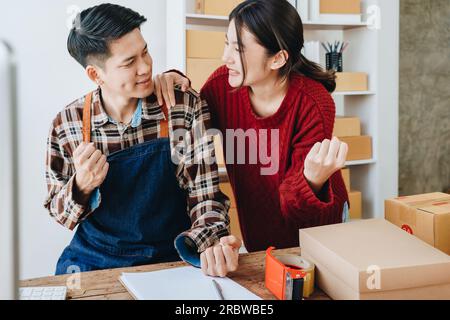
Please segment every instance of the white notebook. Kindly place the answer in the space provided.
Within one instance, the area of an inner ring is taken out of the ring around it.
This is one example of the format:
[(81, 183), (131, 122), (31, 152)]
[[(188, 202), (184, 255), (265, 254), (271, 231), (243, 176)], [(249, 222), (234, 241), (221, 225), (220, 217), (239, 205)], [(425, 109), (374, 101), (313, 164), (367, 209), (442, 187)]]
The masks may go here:
[(136, 300), (218, 300), (219, 298), (213, 284), (212, 279), (216, 280), (220, 286), (225, 300), (261, 300), (261, 298), (251, 292), (236, 282), (228, 278), (216, 278), (205, 276), (200, 269), (189, 266), (187, 267), (182, 267), (150, 272), (130, 273), (122, 273), (119, 279), (124, 286)]

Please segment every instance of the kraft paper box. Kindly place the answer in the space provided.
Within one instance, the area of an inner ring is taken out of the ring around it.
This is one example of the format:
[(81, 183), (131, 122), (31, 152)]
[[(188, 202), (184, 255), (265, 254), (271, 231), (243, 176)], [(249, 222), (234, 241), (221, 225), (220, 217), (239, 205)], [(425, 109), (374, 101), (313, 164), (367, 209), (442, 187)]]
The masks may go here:
[(340, 170), (343, 178), (344, 183), (346, 187), (347, 192), (350, 192), (351, 188), (350, 175), (350, 169), (348, 168), (344, 168)]
[(195, 13), (198, 14), (204, 14), (204, 2), (206, 1), (202, 0), (196, 0), (195, 3)]
[(225, 32), (208, 31), (194, 30), (186, 30), (186, 52), (187, 58), (200, 58), (221, 59), (224, 51), (225, 36)]
[(187, 77), (191, 80), (191, 84), (192, 88), (198, 91), (202, 88), (203, 85), (212, 73), (223, 64), (222, 59), (209, 59), (191, 58), (187, 58)]
[(320, 0), (320, 13), (323, 14), (361, 14), (361, 0)]
[(354, 136), (360, 136), (361, 134), (361, 126), (360, 119), (356, 117), (343, 117), (337, 116), (335, 119), (333, 132), (333, 136), (339, 137)]
[(219, 167), (225, 167), (225, 162), (223, 150), (223, 147), (220, 136), (219, 135), (215, 135), (214, 138), (215, 154), (216, 158), (216, 162)]
[(242, 234), (240, 229), (240, 225), (237, 211), (236, 204), (233, 191), (231, 186), (229, 182), (223, 182), (221, 183), (220, 184), (220, 188), (223, 193), (229, 197), (231, 203), (230, 204), (229, 216), (230, 222), (230, 230), (231, 234), (236, 236), (242, 239)]
[(341, 137), (340, 140), (348, 144), (347, 161), (358, 160), (364, 160), (372, 158), (372, 145), (371, 141), (372, 141), (370, 136), (354, 136), (350, 137)]
[(385, 218), (399, 227), (449, 255), (450, 255), (450, 195), (443, 193), (429, 193), (424, 194), (394, 198), (385, 201)]
[(196, 0), (196, 13), (201, 14), (209, 15), (228, 16), (231, 12), (239, 3), (243, 2), (243, 0)]
[(339, 92), (346, 91), (368, 91), (368, 76), (366, 73), (354, 72), (336, 72), (336, 87), (335, 91)]
[(362, 217), (362, 193), (359, 191), (350, 191), (348, 193), (350, 205), (349, 214), (349, 218), (353, 220), (356, 219), (361, 219)]
[(315, 264), (316, 268), (316, 284), (333, 299), (359, 300), (384, 299), (450, 299), (450, 257), (442, 252), (417, 238), (403, 231), (385, 219), (369, 219), (305, 229), (300, 229), (300, 239), (301, 255)]

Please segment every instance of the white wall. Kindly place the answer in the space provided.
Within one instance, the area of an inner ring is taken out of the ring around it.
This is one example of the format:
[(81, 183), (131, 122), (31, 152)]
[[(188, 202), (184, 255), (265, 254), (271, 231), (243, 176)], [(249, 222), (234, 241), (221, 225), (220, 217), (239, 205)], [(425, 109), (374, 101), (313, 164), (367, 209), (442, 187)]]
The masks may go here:
[[(46, 191), (46, 186), (44, 177), (46, 140), (50, 124), (55, 115), (69, 103), (96, 87), (86, 77), (82, 68), (67, 52), (66, 43), (69, 30), (66, 25), (70, 15), (66, 10), (73, 4), (82, 9), (102, 3), (102, 1), (86, 0), (46, 0), (34, 1), (19, 0), (3, 5), (0, 23), (0, 37), (10, 42), (15, 49), (18, 59), (19, 144), (20, 198), (20, 261), (20, 279), (53, 275), (57, 259), (74, 234), (63, 228), (52, 219), (43, 207)], [(126, 1), (108, 1), (129, 7), (146, 16), (148, 20), (142, 30), (154, 60), (154, 72), (163, 72), (166, 68), (166, 1), (154, 0), (128, 0)]]

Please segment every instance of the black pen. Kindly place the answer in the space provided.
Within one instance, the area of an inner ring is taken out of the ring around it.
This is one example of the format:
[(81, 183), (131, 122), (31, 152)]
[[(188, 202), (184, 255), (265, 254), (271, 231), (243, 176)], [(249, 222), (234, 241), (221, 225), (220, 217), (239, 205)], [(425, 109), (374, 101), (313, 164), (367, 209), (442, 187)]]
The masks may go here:
[(333, 52), (333, 48), (332, 44), (328, 43), (330, 50), (330, 52)]
[(213, 279), (212, 280), (213, 284), (216, 291), (218, 295), (220, 301), (221, 300), (225, 300), (223, 295), (222, 290), (219, 284)]

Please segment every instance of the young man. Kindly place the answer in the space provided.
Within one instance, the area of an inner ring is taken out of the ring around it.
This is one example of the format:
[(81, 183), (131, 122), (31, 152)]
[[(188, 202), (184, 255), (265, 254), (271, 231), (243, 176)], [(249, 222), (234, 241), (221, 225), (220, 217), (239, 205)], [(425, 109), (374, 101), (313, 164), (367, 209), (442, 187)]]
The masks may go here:
[[(56, 274), (131, 266), (179, 260), (179, 257), (197, 267), (201, 266), (205, 274), (224, 277), (228, 272), (236, 270), (238, 263), (238, 250), (242, 242), (229, 234), (228, 199), (220, 192), (217, 166), (214, 161), (214, 149), (212, 137), (206, 135), (210, 116), (206, 105), (194, 91), (176, 92), (176, 107), (169, 109), (159, 106), (153, 93), (152, 72), (152, 60), (140, 30), (146, 18), (127, 8), (110, 4), (103, 4), (85, 10), (76, 18), (68, 39), (68, 52), (83, 66), (89, 79), (98, 85), (97, 90), (73, 102), (57, 115), (52, 124), (47, 144), (46, 178), (48, 190), (45, 206), (57, 221), (71, 230), (78, 226), (73, 239), (63, 252), (57, 264)], [(175, 137), (174, 130), (184, 130), (188, 134), (183, 141)], [(178, 156), (176, 164), (171, 160)]]

